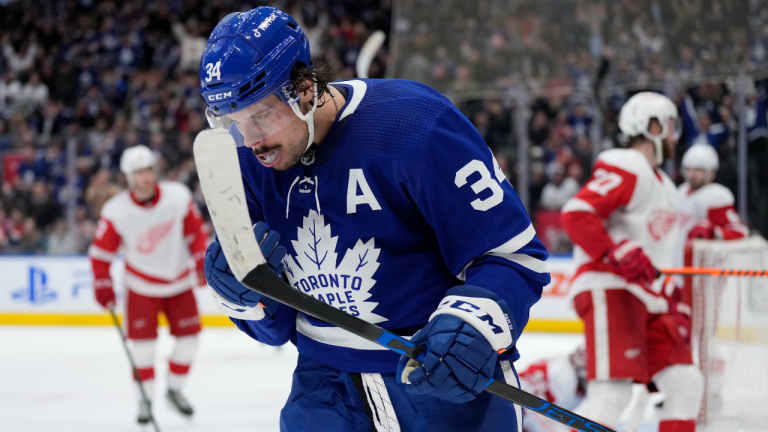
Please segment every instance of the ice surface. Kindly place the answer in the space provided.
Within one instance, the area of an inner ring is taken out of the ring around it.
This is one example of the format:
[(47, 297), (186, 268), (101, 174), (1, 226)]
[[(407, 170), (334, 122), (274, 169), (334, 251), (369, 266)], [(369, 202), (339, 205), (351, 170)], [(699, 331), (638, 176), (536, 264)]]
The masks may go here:
[[(59, 432), (152, 431), (151, 426), (141, 427), (135, 421), (138, 405), (124, 352), (115, 329), (108, 327), (22, 327), (0, 326), (0, 430), (7, 432), (55, 431)], [(248, 432), (277, 431), (280, 411), (288, 395), (297, 354), (292, 345), (278, 349), (257, 343), (234, 328), (204, 328), (198, 354), (193, 364), (184, 393), (197, 412), (190, 421), (173, 411), (163, 400), (167, 370), (167, 359), (173, 345), (166, 328), (161, 328), (156, 366), (155, 415), (163, 432), (182, 431), (205, 431)], [(524, 357), (515, 365), (520, 369), (537, 360), (570, 352), (584, 339), (578, 334), (528, 333), (523, 334), (518, 345)]]
[[(127, 360), (115, 329), (107, 327), (0, 327), (0, 430), (7, 432), (47, 431), (74, 432), (151, 431), (151, 427), (140, 427), (135, 420), (138, 407)], [(162, 431), (207, 431), (248, 432), (277, 431), (279, 412), (289, 392), (291, 378), (297, 354), (291, 345), (280, 350), (257, 343), (234, 328), (206, 328), (201, 335), (200, 348), (191, 370), (184, 392), (197, 412), (190, 421), (172, 411), (163, 398), (166, 386), (167, 360), (172, 348), (172, 340), (162, 327), (158, 347), (154, 412)]]

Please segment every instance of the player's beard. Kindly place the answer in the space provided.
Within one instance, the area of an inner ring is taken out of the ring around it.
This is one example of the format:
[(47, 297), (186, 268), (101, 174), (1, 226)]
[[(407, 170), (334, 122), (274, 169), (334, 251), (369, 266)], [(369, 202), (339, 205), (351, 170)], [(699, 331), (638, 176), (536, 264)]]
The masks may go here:
[(307, 143), (309, 139), (309, 132), (305, 123), (305, 125), (298, 134), (298, 137), (292, 140), (293, 142), (290, 146), (280, 143), (271, 146), (265, 151), (263, 150), (257, 153), (255, 148), (251, 150), (257, 158), (261, 154), (266, 154), (278, 149), (280, 150), (282, 159), (280, 163), (271, 168), (280, 171), (284, 171), (294, 166), (301, 158), (304, 154)]

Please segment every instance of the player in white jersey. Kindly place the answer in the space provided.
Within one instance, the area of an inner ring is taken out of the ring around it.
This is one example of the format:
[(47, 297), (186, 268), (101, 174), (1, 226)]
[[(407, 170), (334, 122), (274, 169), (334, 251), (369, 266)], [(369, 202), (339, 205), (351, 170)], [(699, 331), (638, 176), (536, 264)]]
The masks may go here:
[(670, 306), (663, 294), (662, 280), (657, 278), (657, 268), (671, 266), (677, 237), (679, 207), (677, 191), (673, 183), (659, 167), (665, 158), (670, 156), (677, 140), (674, 134), (677, 109), (669, 99), (659, 94), (644, 92), (632, 96), (620, 111), (619, 126), (630, 148), (608, 150), (600, 154), (588, 183), (563, 207), (563, 225), (576, 246), (573, 257), (578, 267), (571, 286), (576, 311), (584, 321), (588, 362), (588, 396), (576, 412), (610, 427), (616, 427), (622, 411), (630, 401), (632, 383), (652, 383), (667, 396), (659, 432), (693, 432), (703, 389), (701, 372), (693, 365), (689, 347), (679, 329), (689, 323), (679, 312), (676, 304)]
[[(586, 391), (586, 354), (583, 347), (579, 347), (575, 352), (550, 359), (545, 359), (532, 364), (519, 374), (520, 381), (522, 389), (541, 398), (566, 409), (573, 410), (582, 402)], [(568, 429), (542, 418), (535, 418), (541, 416), (527, 416), (523, 426), (524, 432), (545, 432), (564, 431)]]
[[(135, 146), (124, 151), (119, 168), (128, 178), (129, 190), (121, 192), (106, 202), (102, 209), (94, 240), (88, 252), (93, 266), (95, 298), (105, 308), (115, 308), (115, 296), (109, 271), (110, 265), (119, 251), (125, 258), (125, 300), (127, 336), (132, 342), (133, 357), (147, 394), (151, 398), (154, 379), (154, 356), (157, 334), (158, 312), (162, 310), (169, 322), (171, 334), (176, 337), (176, 344), (169, 360), (169, 374), (167, 398), (183, 415), (192, 415), (193, 410), (180, 391), (188, 373), (198, 342), (197, 334), (202, 330), (192, 287), (205, 284), (203, 263), (207, 242), (202, 227), (202, 219), (187, 187), (177, 182), (156, 182), (156, 158), (146, 146)], [(140, 401), (139, 423), (147, 423), (150, 419), (150, 407)], [(190, 257), (195, 260), (195, 275), (190, 272)]]
[(676, 265), (684, 264), (683, 255), (687, 240), (696, 238), (726, 240), (730, 240), (744, 238), (747, 234), (747, 228), (742, 222), (734, 207), (734, 197), (731, 191), (722, 185), (714, 182), (715, 175), (719, 165), (718, 155), (712, 146), (704, 144), (691, 146), (686, 152), (682, 160), (683, 174), (686, 180), (678, 189), (681, 208), (680, 224), (681, 228), (677, 242)]

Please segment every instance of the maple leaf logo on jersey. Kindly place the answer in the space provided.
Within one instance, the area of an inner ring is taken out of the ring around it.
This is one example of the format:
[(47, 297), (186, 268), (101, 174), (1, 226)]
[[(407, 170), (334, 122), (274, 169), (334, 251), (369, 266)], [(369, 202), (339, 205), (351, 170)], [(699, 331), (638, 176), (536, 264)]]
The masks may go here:
[(375, 247), (374, 238), (364, 242), (358, 239), (353, 248), (347, 250), (338, 267), (336, 248), (338, 237), (331, 237), (331, 225), (326, 225), (323, 216), (314, 211), (310, 211), (308, 216), (303, 218), (303, 227), (298, 228), (298, 237), (292, 243), (296, 256), (287, 255), (284, 260), (285, 268), (290, 284), (305, 293), (334, 307), (372, 323), (384, 322), (388, 319), (372, 312), (378, 303), (366, 301), (371, 296), (370, 289), (377, 283), (372, 277), (380, 265), (377, 260), (381, 250)]
[(174, 224), (174, 219), (170, 219), (169, 221), (150, 227), (146, 232), (139, 236), (137, 243), (137, 252), (144, 254), (148, 254), (152, 252), (156, 246), (168, 236)]
[(649, 223), (648, 224), (649, 233), (657, 242), (667, 235), (674, 226), (678, 216), (677, 211), (670, 210), (658, 209), (651, 214)]

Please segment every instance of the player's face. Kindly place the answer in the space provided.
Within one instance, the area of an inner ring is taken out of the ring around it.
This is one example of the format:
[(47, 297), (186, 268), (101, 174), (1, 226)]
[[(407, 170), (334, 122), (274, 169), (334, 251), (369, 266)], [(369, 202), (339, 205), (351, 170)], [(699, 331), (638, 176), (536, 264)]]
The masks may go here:
[(251, 144), (246, 145), (252, 149), (254, 154), (262, 165), (269, 168), (273, 168), (280, 171), (286, 170), (295, 165), (304, 154), (309, 137), (309, 133), (307, 125), (304, 121), (298, 120), (278, 133), (268, 138)]
[(699, 168), (686, 168), (683, 173), (686, 180), (690, 185), (693, 190), (698, 189), (706, 184), (708, 175), (707, 170)]
[[(273, 168), (280, 171), (287, 170), (296, 164), (304, 154), (309, 137), (309, 131), (306, 122), (302, 121), (291, 111), (292, 121), (282, 129), (272, 135), (260, 140), (256, 141), (245, 139), (246, 146), (252, 149), (253, 153), (264, 166), (269, 168)], [(308, 102), (305, 102), (305, 94), (302, 95), (301, 109), (303, 113), (308, 112), (311, 107)], [(281, 103), (277, 96), (272, 96)], [(311, 95), (311, 92), (304, 93)]]
[(263, 100), (239, 111), (223, 116), (223, 120), (226, 120), (225, 124), (234, 124), (238, 130), (243, 136), (246, 144), (255, 143), (262, 141), (278, 133), (295, 121), (297, 117), (293, 112), (291, 108), (275, 95), (272, 95)]
[(131, 174), (132, 178), (132, 187), (136, 196), (151, 196), (154, 192), (156, 184), (156, 176), (154, 170), (151, 168), (146, 168), (134, 172)]

